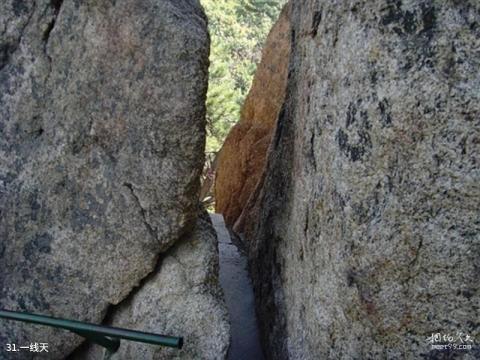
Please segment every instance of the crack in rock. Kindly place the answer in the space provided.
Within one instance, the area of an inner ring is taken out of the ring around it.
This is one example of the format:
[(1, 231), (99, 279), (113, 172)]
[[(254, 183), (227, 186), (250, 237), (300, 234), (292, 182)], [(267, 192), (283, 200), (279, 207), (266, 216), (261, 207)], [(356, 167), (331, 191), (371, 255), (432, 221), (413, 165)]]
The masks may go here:
[[(148, 282), (161, 271), (161, 268), (164, 256), (166, 253), (159, 252), (156, 259), (151, 271), (138, 281), (138, 285), (132, 287), (128, 293), (125, 297), (115, 304), (109, 303), (105, 311), (101, 321), (99, 325), (107, 326), (111, 326), (115, 314), (117, 310), (123, 306), (128, 306), (137, 293), (141, 291), (144, 286)], [(85, 339), (82, 343), (73, 350), (65, 359), (70, 360), (78, 359), (78, 356), (82, 357), (83, 354), (88, 348), (91, 344), (89, 339)]]
[(51, 0), (50, 2), (50, 6), (53, 7), (53, 17), (52, 19), (48, 25), (43, 35), (43, 40), (45, 43), (45, 50), (48, 43), (50, 36), (50, 35), (54, 28), (56, 23), (57, 18), (63, 4), (64, 0)]
[(159, 241), (156, 229), (148, 222), (147, 218), (146, 211), (142, 206), (139, 198), (136, 194), (134, 190), (133, 184), (125, 182), (123, 185), (124, 186), (129, 189), (129, 190), (136, 202), (140, 210), (140, 213), (144, 224), (151, 236), (158, 241)]
[(47, 75), (46, 82), (48, 82), (50, 75), (52, 71), (52, 59), (48, 52), (48, 45), (50, 38), (50, 36), (56, 24), (57, 19), (64, 1), (65, 0), (50, 0), (50, 6), (53, 7), (53, 17), (43, 35), (43, 50), (49, 64), (49, 71)]

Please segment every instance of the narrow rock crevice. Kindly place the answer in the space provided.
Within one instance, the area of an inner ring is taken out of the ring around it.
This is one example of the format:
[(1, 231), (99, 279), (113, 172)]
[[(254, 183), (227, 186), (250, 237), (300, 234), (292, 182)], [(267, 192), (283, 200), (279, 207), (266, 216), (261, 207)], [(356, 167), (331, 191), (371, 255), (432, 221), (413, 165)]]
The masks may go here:
[(255, 302), (251, 278), (249, 277), (246, 250), (241, 248), (240, 241), (235, 242), (234, 239), (235, 234), (227, 229), (222, 215), (218, 214), (210, 214), (213, 225), (217, 232), (219, 255), (219, 278), (224, 294), (230, 318), (231, 328), (231, 345), (228, 354), (228, 360), (250, 359), (263, 360), (263, 355), (255, 310)]

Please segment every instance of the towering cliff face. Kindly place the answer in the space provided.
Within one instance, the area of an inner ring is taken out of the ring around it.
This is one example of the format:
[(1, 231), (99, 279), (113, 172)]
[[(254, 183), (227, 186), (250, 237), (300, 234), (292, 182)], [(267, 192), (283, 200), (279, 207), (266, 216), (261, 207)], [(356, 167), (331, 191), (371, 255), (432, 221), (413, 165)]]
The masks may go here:
[[(480, 238), (479, 206), (480, 202), (479, 146), (480, 86), (480, 9), (477, 1), (348, 1), (334, 2), (308, 0), (293, 3), (292, 28), (293, 44), (286, 101), (278, 122), (257, 206), (259, 210), (255, 225), (248, 233), (253, 277), (266, 352), (270, 359), (371, 359), (375, 358), (402, 359), (437, 358), (454, 354), (436, 353), (426, 339), (433, 333), (468, 334), (478, 343), (480, 336), (479, 312)], [(458, 356), (471, 359), (480, 357), (479, 347)]]
[(254, 191), (264, 170), (266, 156), (276, 122), (285, 94), (287, 70), (290, 48), (290, 6), (286, 5), (276, 23), (270, 32), (265, 44), (261, 62), (258, 66), (251, 89), (243, 107), (240, 121), (232, 129), (226, 139), (218, 156), (216, 169), (215, 188), (216, 211), (223, 214), (227, 224), (233, 226), (240, 216), (250, 197)]
[[(0, 307), (100, 323), (110, 306), (120, 303), (142, 279), (155, 269), (159, 256), (181, 238), (190, 237), (196, 221), (199, 177), (203, 163), (205, 112), (209, 44), (205, 17), (197, 0), (59, 1), (40, 0), (34, 2), (7, 0), (0, 5)], [(82, 339), (64, 332), (3, 321), (0, 330), (0, 343), (14, 342), (20, 344), (41, 341), (49, 342), (51, 359), (70, 353)], [(164, 293), (157, 298), (154, 293), (145, 306), (168, 308)], [(203, 288), (207, 292), (219, 286), (210, 280)], [(184, 282), (197, 275), (185, 268)], [(211, 319), (221, 328), (225, 327), (224, 318)], [(222, 302), (217, 298), (212, 304), (222, 312)], [(228, 333), (218, 341), (228, 343)], [(215, 253), (210, 251), (207, 256), (213, 261)]]

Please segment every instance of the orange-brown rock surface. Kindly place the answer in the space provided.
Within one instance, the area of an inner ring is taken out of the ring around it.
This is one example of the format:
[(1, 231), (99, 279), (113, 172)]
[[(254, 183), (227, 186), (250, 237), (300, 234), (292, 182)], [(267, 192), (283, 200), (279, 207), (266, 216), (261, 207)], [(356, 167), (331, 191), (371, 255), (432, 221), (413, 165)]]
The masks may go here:
[(243, 107), (240, 120), (231, 130), (218, 156), (218, 162), (215, 185), (216, 211), (223, 214), (227, 224), (233, 226), (241, 214), (250, 197), (254, 192), (264, 170), (266, 156), (280, 109), (284, 99), (288, 69), (288, 64), (290, 52), (290, 12), (288, 3), (283, 10), (277, 22), (268, 35), (252, 86)]

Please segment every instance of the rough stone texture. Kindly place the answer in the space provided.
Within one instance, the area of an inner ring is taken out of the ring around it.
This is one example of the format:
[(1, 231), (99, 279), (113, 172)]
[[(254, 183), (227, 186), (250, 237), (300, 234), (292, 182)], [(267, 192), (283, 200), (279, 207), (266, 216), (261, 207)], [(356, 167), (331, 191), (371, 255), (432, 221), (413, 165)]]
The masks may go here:
[[(110, 304), (117, 304), (154, 268), (158, 256), (188, 231), (197, 215), (199, 177), (203, 163), (205, 99), (209, 44), (205, 17), (198, 1), (149, 0), (107, 1), (23, 1), (5, 0), (0, 6), (0, 307), (101, 323)], [(14, 341), (18, 344), (43, 341), (50, 342), (50, 359), (67, 354), (80, 343), (80, 338), (65, 332), (1, 322), (0, 344)]]
[[(207, 214), (197, 221), (197, 227), (193, 234), (174, 245), (164, 256), (157, 272), (146, 280), (140, 289), (121, 304), (111, 316), (108, 324), (113, 326), (184, 337), (184, 345), (182, 350), (124, 341), (112, 360), (135, 359), (155, 360), (162, 359), (225, 359), (229, 344), (230, 328), (225, 304), (218, 301), (222, 296), (218, 278), (218, 256), (217, 237)], [(101, 347), (95, 345), (77, 352), (74, 358), (80, 360), (102, 360), (104, 351)]]
[[(308, 0), (293, 3), (293, 44), (286, 103), (278, 121), (259, 201), (259, 217), (249, 236), (251, 265), (266, 352), (270, 359), (401, 359), (480, 358), (480, 287), (480, 217), (480, 150), (480, 7), (478, 1), (342, 1), (332, 2)], [(427, 339), (433, 332), (470, 334), (475, 340), (474, 350), (464, 353), (432, 351)]]
[(262, 54), (262, 58), (255, 75), (251, 89), (242, 108), (241, 119), (230, 131), (218, 156), (215, 181), (215, 190), (216, 212), (222, 213), (228, 225), (233, 226), (241, 214), (250, 196), (254, 191), (264, 170), (267, 151), (270, 144), (275, 125), (285, 94), (290, 46), (290, 6), (286, 4), (278, 20), (268, 35)]

